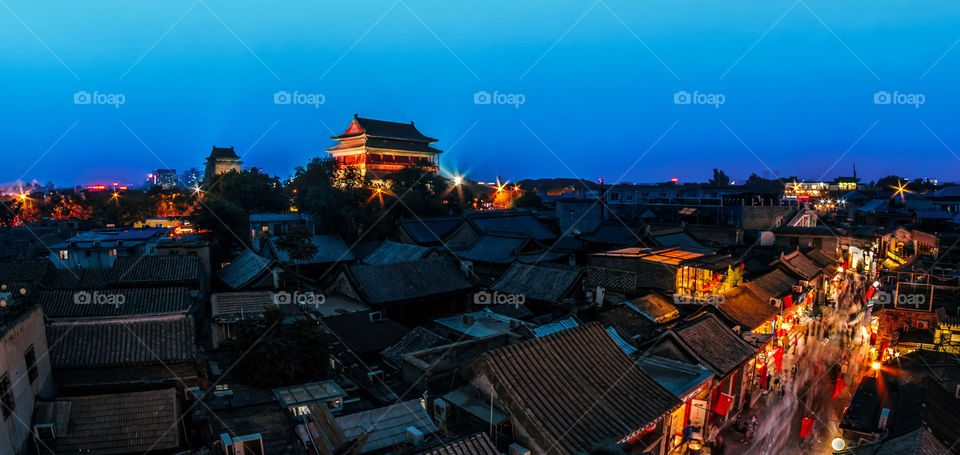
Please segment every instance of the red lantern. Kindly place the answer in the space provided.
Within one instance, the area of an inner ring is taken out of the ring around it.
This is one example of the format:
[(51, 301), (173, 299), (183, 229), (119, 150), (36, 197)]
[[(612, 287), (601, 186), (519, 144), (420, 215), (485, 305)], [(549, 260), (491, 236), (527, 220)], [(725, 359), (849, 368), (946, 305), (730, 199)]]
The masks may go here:
[(803, 417), (801, 421), (800, 437), (803, 438), (807, 436), (811, 433), (815, 419), (810, 417)]

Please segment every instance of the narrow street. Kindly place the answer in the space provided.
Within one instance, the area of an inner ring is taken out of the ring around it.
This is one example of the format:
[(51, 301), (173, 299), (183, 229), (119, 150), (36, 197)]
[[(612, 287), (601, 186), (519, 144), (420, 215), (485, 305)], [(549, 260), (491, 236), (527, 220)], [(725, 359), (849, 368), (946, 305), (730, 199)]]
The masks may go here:
[[(832, 452), (830, 442), (839, 435), (838, 425), (844, 408), (860, 378), (869, 369), (871, 350), (869, 339), (863, 340), (861, 326), (870, 322), (861, 298), (868, 280), (856, 274), (850, 274), (836, 306), (829, 304), (823, 307), (823, 314), (818, 318), (811, 318), (798, 337), (797, 344), (786, 349), (783, 360), (783, 372), (771, 381), (771, 386), (755, 402), (752, 408), (741, 413), (741, 423), (746, 424), (753, 416), (757, 417), (756, 432), (751, 441), (746, 441), (744, 433), (736, 430), (739, 425), (735, 422), (721, 432), (726, 443), (725, 454), (828, 454)], [(814, 418), (812, 430), (805, 438), (800, 438), (801, 422), (804, 417)], [(831, 399), (838, 374), (842, 376), (845, 386), (836, 399)]]

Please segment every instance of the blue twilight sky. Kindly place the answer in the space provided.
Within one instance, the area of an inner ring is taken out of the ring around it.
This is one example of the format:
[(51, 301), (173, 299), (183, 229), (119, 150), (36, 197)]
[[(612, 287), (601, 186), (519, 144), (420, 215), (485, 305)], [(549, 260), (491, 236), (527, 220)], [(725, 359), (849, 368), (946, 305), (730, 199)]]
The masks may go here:
[[(343, 131), (353, 115), (416, 123), (423, 133), (439, 139), (442, 166), (478, 180), (565, 177), (640, 182), (705, 180), (717, 166), (738, 180), (767, 170), (810, 179), (848, 175), (855, 160), (858, 174), (868, 180), (892, 173), (954, 181), (960, 165), (957, 77), (960, 59), (960, 3), (922, 0), (875, 1), (777, 0), (722, 2), (695, 0), (605, 0), (456, 2), (419, 0), (298, 1), (172, 0), (135, 2), (0, 0), (0, 150), (3, 160), (0, 182), (53, 180), (60, 184), (85, 184), (115, 180), (137, 183), (153, 168), (201, 166), (212, 145), (236, 147), (246, 163), (284, 177), (332, 144), (328, 136)], [(322, 94), (323, 105), (274, 104), (274, 93)], [(522, 100), (523, 105), (475, 104), (475, 93), (504, 94), (493, 101)], [(98, 95), (91, 104), (75, 104), (79, 91)], [(119, 93), (120, 106), (94, 104), (115, 100)]]

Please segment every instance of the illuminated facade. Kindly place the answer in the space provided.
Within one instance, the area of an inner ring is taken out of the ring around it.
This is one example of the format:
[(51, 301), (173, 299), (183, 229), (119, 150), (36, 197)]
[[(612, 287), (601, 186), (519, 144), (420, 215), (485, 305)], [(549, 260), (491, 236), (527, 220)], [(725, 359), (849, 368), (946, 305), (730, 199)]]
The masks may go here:
[(438, 140), (422, 135), (412, 122), (408, 124), (355, 117), (344, 133), (331, 137), (339, 143), (327, 150), (340, 166), (349, 166), (359, 169), (363, 175), (376, 179), (408, 167), (417, 167), (432, 171), (439, 170), (438, 154), (442, 152), (430, 145)]
[(787, 184), (784, 190), (784, 196), (789, 199), (795, 199), (800, 201), (815, 200), (827, 195), (830, 188), (830, 184), (826, 182), (819, 182), (796, 181)]

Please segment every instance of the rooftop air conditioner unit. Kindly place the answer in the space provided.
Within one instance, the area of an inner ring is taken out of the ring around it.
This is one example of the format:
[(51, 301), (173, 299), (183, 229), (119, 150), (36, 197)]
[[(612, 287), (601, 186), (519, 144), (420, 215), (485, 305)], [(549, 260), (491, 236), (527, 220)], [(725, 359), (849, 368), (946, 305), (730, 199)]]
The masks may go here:
[[(433, 403), (433, 417), (436, 422), (441, 424), (446, 422), (449, 414), (449, 404), (445, 400), (441, 399), (436, 399)], [(958, 385), (958, 395), (960, 395), (960, 385)]]
[(406, 429), (406, 434), (407, 442), (415, 446), (420, 445), (423, 441), (425, 436), (424, 433), (417, 428), (413, 426), (407, 426)]
[(185, 400), (190, 401), (201, 399), (203, 395), (199, 387), (193, 386), (195, 387), (186, 387), (184, 390)]
[(799, 282), (800, 286), (804, 287), (808, 287), (810, 286), (810, 282), (807, 280), (800, 280)]
[(264, 450), (262, 438), (259, 433), (253, 433), (253, 434), (236, 437), (232, 439), (235, 455), (264, 455)]
[(890, 409), (884, 407), (881, 412), (881, 413), (877, 427), (882, 430), (886, 428), (889, 419)]
[(50, 441), (55, 439), (55, 430), (53, 424), (35, 424), (33, 428), (34, 437), (40, 440), (45, 441)]
[(472, 276), (473, 274), (473, 263), (470, 261), (461, 261), (459, 265), (462, 272), (468, 277)]
[(509, 446), (509, 455), (531, 455), (531, 451), (528, 449), (518, 444), (514, 443)]
[(235, 452), (233, 442), (230, 436), (226, 433), (222, 433), (220, 436), (220, 444), (223, 449), (223, 455), (235, 455)]
[(379, 321), (383, 319), (382, 314), (381, 312), (377, 311), (373, 312), (369, 312), (369, 318), (370, 322), (374, 322)]
[(803, 286), (801, 285), (793, 285), (792, 288), (793, 293), (799, 293), (803, 292)]

